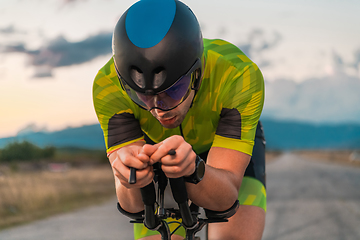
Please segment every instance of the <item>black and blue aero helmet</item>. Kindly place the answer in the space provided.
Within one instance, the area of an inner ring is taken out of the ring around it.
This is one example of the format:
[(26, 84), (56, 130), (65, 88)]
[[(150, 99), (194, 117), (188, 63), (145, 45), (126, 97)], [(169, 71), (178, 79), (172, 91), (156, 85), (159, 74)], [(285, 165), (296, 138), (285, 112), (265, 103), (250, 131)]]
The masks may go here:
[(183, 3), (177, 0), (141, 0), (132, 5), (120, 18), (115, 28), (113, 35), (113, 57), (116, 69), (122, 86), (133, 101), (142, 107), (148, 110), (156, 108), (167, 110), (173, 109), (186, 99), (192, 89), (198, 90), (201, 82), (202, 68), (203, 41), (199, 23), (190, 8)]

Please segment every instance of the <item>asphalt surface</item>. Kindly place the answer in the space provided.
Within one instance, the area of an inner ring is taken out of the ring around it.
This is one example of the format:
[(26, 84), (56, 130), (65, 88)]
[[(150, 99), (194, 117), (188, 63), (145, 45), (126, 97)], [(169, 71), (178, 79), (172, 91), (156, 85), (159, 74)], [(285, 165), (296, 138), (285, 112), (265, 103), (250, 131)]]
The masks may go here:
[[(305, 159), (289, 153), (281, 156), (273, 162), (267, 165), (267, 177), (268, 209), (266, 219), (266, 225), (263, 240), (313, 240), (322, 239), (331, 240), (360, 240), (360, 168), (327, 164)], [(25, 225), (1, 231), (0, 240), (89, 240), (96, 239), (107, 240), (132, 239), (132, 226), (127, 218), (118, 213), (116, 209), (116, 199), (112, 200), (101, 205), (88, 208), (38, 221)]]
[(284, 154), (276, 161), (267, 166), (268, 180), (267, 184), (268, 200), (268, 209), (266, 221), (266, 228), (264, 234), (263, 240), (283, 240), (287, 239), (296, 240), (324, 240), (360, 240), (360, 168), (354, 168), (347, 166), (334, 165), (307, 160), (291, 154)]

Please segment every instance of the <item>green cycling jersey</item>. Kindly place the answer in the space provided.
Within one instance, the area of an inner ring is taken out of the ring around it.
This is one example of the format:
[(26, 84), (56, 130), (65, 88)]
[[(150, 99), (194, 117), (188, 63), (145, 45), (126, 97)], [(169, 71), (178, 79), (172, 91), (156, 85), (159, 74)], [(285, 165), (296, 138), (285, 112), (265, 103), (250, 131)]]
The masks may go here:
[(136, 105), (127, 95), (120, 85), (112, 58), (107, 62), (105, 66), (100, 69), (94, 81), (93, 90), (93, 99), (96, 113), (104, 134), (105, 143), (108, 154), (121, 147), (144, 138), (144, 133), (155, 143), (160, 142), (173, 135), (182, 135), (187, 142), (192, 145), (194, 151), (198, 154), (208, 151), (212, 147), (228, 148), (252, 155), (256, 127), (262, 111), (264, 100), (264, 81), (260, 69), (236, 46), (226, 41), (219, 39), (204, 39), (204, 71), (201, 86), (194, 97), (192, 105), (181, 125), (172, 129), (164, 128), (152, 114)]

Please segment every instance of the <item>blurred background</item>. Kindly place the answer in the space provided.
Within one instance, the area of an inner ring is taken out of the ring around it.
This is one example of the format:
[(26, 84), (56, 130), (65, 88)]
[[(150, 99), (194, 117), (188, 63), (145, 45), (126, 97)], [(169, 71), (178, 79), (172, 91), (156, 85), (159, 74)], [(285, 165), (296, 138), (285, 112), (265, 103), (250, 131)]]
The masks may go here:
[[(184, 0), (198, 18), (205, 38), (221, 38), (232, 42), (260, 67), (265, 79), (266, 95), (264, 109), (261, 117), (264, 127), (268, 153), (278, 154), (289, 151), (311, 151), (325, 158), (337, 159), (335, 150), (341, 160), (348, 161), (359, 159), (360, 139), (360, 24), (360, 0), (322, 0), (310, 1), (288, 0), (222, 0)], [(96, 165), (106, 162), (102, 133), (97, 121), (92, 102), (92, 84), (97, 71), (110, 59), (112, 31), (121, 14), (136, 1), (129, 0), (0, 0), (0, 178), (21, 170), (38, 171), (44, 167), (53, 172), (69, 171), (69, 166), (78, 166), (84, 163)], [(111, 169), (105, 167), (104, 171), (109, 173), (109, 178), (94, 181), (100, 183), (99, 190), (111, 183), (105, 192), (109, 197), (113, 192)], [(4, 216), (11, 216), (21, 211), (22, 207), (10, 205), (14, 194), (0, 212)], [(39, 206), (55, 201), (64, 202), (52, 193)], [(37, 165), (18, 165), (19, 161), (27, 163), (29, 159), (36, 159)], [(99, 195), (84, 191), (81, 196)], [(54, 185), (58, 185), (60, 179), (55, 179)], [(23, 157), (19, 152), (27, 152)], [(70, 198), (75, 198), (69, 193)]]
[[(186, 1), (196, 14), (202, 27), (204, 38), (223, 38), (240, 47), (262, 70), (266, 83), (266, 97), (262, 118), (265, 126), (270, 125), (266, 132), (269, 141), (269, 148), (284, 148), (278, 140), (288, 139), (287, 147), (319, 147), (360, 147), (360, 141), (348, 132), (359, 134), (360, 114), (360, 31), (358, 31), (360, 3), (354, 0), (339, 1), (335, 0), (299, 1), (295, 0), (255, 1), (245, 1), (225, 0), (221, 2), (209, 0)], [(96, 124), (97, 120), (92, 103), (92, 83), (97, 71), (111, 58), (111, 40), (113, 27), (123, 12), (135, 2), (131, 0), (107, 0), (103, 1), (89, 0), (33, 0), (29, 1), (13, 0), (0, 0), (0, 140), (0, 148), (9, 140), (4, 138), (25, 135), (31, 133), (48, 133), (61, 130)], [(301, 128), (302, 136), (284, 135), (277, 127), (279, 121), (297, 125), (288, 127), (292, 129)], [(75, 143), (91, 147), (102, 143), (102, 139), (98, 138), (98, 143), (82, 142)], [(312, 135), (331, 142), (330, 144), (310, 139)], [(61, 144), (47, 139), (37, 144)], [(274, 136), (271, 129), (275, 129), (278, 136)], [(320, 132), (331, 136), (319, 136)]]

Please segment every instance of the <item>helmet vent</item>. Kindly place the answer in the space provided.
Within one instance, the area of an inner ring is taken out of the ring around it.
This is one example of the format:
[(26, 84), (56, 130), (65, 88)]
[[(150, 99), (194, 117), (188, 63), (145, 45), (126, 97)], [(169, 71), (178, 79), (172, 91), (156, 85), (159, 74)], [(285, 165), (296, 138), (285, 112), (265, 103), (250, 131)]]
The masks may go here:
[(156, 67), (158, 68), (154, 69), (154, 77), (153, 86), (155, 89), (161, 86), (164, 82), (166, 78), (166, 70), (162, 67)]
[(136, 85), (140, 87), (141, 88), (145, 88), (145, 80), (143, 72), (138, 67), (134, 66), (131, 67), (130, 75), (134, 83), (135, 81)]

